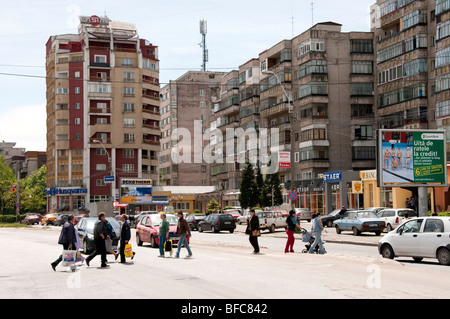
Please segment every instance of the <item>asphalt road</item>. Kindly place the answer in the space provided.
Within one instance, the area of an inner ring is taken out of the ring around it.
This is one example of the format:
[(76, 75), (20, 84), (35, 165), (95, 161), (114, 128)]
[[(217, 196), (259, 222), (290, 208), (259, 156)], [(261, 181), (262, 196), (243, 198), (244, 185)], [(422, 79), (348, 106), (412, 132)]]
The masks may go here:
[[(326, 243), (328, 254), (324, 255), (301, 254), (302, 243), (298, 240), (295, 247), (296, 253), (284, 254), (285, 237), (282, 230), (272, 234), (263, 234), (260, 238), (261, 254), (254, 256), (247, 237), (239, 230), (233, 234), (226, 232), (215, 234), (193, 232), (191, 246), (194, 255), (193, 259), (157, 258), (158, 250), (146, 245), (138, 247), (132, 242), (137, 255), (131, 263), (123, 264), (115, 262), (113, 256), (108, 255), (110, 269), (100, 269), (100, 257), (95, 258), (89, 267), (82, 264), (74, 274), (67, 268), (58, 266), (56, 273), (49, 266), (61, 252), (61, 246), (57, 245), (60, 227), (43, 228), (39, 226), (28, 229), (0, 229), (0, 250), (3, 256), (0, 260), (0, 298), (161, 298), (219, 299), (326, 298), (449, 298), (450, 267), (438, 265), (436, 261), (417, 264), (408, 260), (394, 261), (380, 258), (374, 246)], [(183, 247), (181, 258), (187, 254)]]

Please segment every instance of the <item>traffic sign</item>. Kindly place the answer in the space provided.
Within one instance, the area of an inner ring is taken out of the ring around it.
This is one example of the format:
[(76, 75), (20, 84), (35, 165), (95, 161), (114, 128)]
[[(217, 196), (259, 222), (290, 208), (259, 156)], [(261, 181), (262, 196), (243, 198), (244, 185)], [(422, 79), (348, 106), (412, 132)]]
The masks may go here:
[(113, 176), (104, 176), (104, 182), (107, 183), (113, 183), (115, 181), (115, 177)]
[(288, 197), (289, 195), (289, 199), (292, 199), (290, 200), (295, 201), (297, 199), (298, 195), (293, 189), (289, 194)]

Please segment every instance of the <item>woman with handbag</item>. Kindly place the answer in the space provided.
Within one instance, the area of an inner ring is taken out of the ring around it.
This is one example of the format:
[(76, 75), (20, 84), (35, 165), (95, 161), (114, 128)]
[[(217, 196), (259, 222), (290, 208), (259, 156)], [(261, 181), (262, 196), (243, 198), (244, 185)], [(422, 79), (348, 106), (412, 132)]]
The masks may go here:
[(246, 229), (246, 234), (249, 234), (249, 240), (254, 249), (253, 253), (255, 254), (259, 254), (260, 248), (259, 250), (258, 237), (260, 236), (260, 232), (259, 219), (257, 215), (256, 217), (255, 211), (254, 209), (250, 209), (250, 218), (248, 222), (247, 231)]

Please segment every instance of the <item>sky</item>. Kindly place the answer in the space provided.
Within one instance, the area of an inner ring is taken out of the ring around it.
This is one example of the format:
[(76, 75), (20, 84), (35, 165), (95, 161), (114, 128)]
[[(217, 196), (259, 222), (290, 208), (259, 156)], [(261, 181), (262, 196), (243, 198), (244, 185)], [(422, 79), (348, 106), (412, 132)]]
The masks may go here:
[(48, 0), (36, 1), (15, 0), (3, 2), (0, 19), (0, 141), (12, 142), (28, 151), (46, 151), (46, 116), (45, 45), (50, 36), (77, 32), (78, 16), (106, 15), (111, 19), (135, 24), (140, 37), (159, 47), (160, 73), (161, 87), (190, 70), (201, 70), (202, 59), (201, 36), (199, 32), (199, 20), (207, 20), (206, 45), (210, 55), (206, 70), (227, 72), (237, 68), (250, 59), (257, 58), (260, 53), (285, 39), (290, 39), (302, 33), (318, 22), (331, 21), (342, 24), (342, 31), (370, 31), (370, 17), (369, 8), (376, 0), (314, 0), (313, 12), (310, 0), (230, 0), (226, 1), (208, 0), (137, 0), (119, 1), (115, 0), (77, 1)]

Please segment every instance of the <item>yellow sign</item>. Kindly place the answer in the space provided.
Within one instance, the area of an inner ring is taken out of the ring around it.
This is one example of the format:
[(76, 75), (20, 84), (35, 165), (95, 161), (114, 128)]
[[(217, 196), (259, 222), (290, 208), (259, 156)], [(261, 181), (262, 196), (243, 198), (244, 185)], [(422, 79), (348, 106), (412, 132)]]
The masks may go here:
[(362, 182), (360, 181), (352, 181), (352, 192), (354, 193), (361, 194), (363, 193), (363, 189)]

